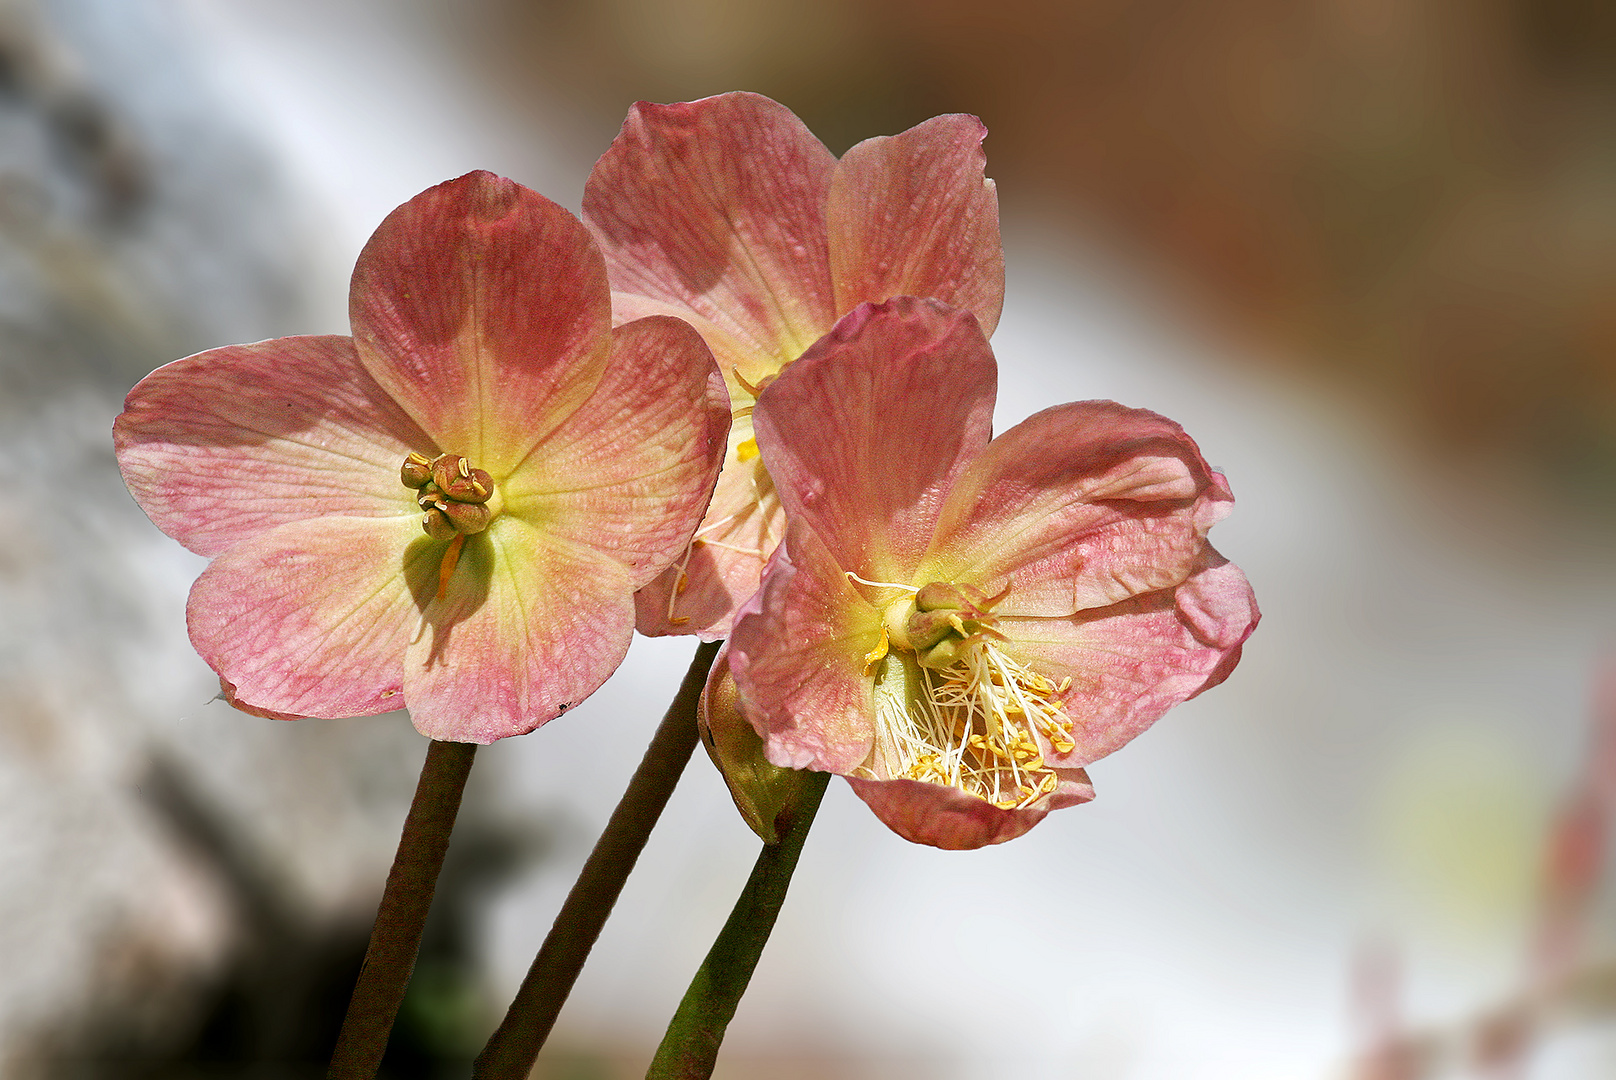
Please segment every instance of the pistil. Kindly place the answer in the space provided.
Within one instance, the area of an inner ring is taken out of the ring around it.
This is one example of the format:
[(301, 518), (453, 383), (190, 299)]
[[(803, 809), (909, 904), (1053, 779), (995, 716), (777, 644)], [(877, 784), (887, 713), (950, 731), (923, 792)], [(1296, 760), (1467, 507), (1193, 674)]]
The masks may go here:
[(484, 531), (500, 513), (503, 503), (490, 475), (458, 454), (441, 454), (433, 459), (412, 451), (401, 465), (400, 478), (403, 485), (417, 491), (417, 504), (423, 512), (422, 529), (435, 540), (447, 540), (448, 544), (441, 559), (437, 599), (442, 600), (463, 548), (466, 536)]

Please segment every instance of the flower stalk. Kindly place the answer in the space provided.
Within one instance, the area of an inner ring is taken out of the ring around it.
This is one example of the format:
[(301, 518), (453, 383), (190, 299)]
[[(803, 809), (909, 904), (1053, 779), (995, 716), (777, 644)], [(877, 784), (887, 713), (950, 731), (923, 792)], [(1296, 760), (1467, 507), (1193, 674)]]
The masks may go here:
[(631, 781), (556, 918), (505, 1017), (473, 1065), (476, 1080), (525, 1080), (587, 957), (698, 742), (696, 716), (699, 699), (720, 642), (700, 644), (684, 678)]
[(477, 745), (431, 740), (412, 803), (404, 824), (398, 850), (388, 877), (367, 951), (327, 1072), (330, 1080), (369, 1080), (376, 1075), (414, 967), (425, 922)]
[(647, 1080), (704, 1080), (711, 1075), (725, 1031), (747, 986), (776, 921), (808, 833), (831, 775), (825, 772), (806, 772), (792, 818), (778, 844), (765, 844), (730, 915), (679, 1004), (647, 1074)]

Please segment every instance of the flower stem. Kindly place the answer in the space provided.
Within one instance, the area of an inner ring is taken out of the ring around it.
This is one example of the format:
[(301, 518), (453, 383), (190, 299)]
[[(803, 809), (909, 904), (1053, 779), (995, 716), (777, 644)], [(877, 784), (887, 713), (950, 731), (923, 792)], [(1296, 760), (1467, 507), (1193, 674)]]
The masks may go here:
[(776, 921), (803, 846), (831, 774), (816, 772), (808, 774), (794, 818), (777, 845), (765, 845), (730, 915), (678, 1006), (647, 1074), (647, 1080), (704, 1080), (711, 1075), (725, 1031), (737, 1008)]
[(414, 966), (423, 929), (476, 748), (474, 744), (431, 741), (385, 888), (365, 957), (328, 1069), (328, 1080), (369, 1080), (376, 1075)]
[(650, 833), (672, 793), (697, 741), (696, 712), (703, 685), (721, 642), (701, 643), (679, 688), (632, 779), (555, 920), (504, 1019), (472, 1066), (475, 1080), (525, 1080)]

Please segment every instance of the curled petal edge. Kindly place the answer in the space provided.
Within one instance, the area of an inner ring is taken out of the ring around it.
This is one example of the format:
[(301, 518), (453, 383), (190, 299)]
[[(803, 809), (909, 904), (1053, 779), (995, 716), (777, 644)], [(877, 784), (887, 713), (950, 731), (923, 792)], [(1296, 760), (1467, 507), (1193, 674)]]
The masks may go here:
[(1026, 833), (1053, 810), (1090, 801), (1095, 794), (1084, 770), (1062, 770), (1058, 788), (1038, 804), (1024, 809), (999, 809), (983, 800), (948, 787), (909, 779), (875, 780), (846, 776), (854, 791), (881, 821), (908, 841), (949, 850), (968, 850), (1008, 841)]

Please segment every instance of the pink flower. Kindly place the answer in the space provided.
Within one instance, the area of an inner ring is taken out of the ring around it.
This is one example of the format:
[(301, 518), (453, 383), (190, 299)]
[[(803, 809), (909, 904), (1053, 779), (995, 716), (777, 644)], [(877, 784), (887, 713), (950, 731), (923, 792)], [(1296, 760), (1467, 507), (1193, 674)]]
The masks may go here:
[(743, 705), (773, 764), (842, 773), (881, 819), (909, 840), (950, 848), (975, 847), (1019, 836), (1052, 810), (1093, 797), (1084, 766), (1126, 744), (1172, 706), (1225, 679), (1259, 616), (1241, 571), (1208, 546), (1205, 533), (1233, 506), (1229, 488), (1179, 426), (1155, 414), (1098, 400), (1048, 408), (989, 441), (997, 372), (994, 358), (973, 317), (933, 302), (902, 298), (854, 311), (762, 393), (753, 416), (761, 452), (784, 506), (787, 533), (728, 640), (728, 662)]
[(292, 337), (207, 351), (157, 369), (132, 390), (113, 432), (128, 489), (159, 528), (212, 561), (194, 585), (187, 608), (191, 639), (235, 704), (266, 716), (339, 717), (409, 707), (417, 729), (433, 738), (484, 743), (533, 730), (594, 691), (621, 662), (633, 631), (632, 594), (681, 555), (705, 507), (719, 465), (729, 412), (721, 377), (701, 338), (675, 318), (650, 318), (611, 329), (606, 267), (585, 228), (565, 210), (510, 181), (479, 171), (430, 189), (389, 214), (358, 258), (349, 295), (353, 336)]
[(974, 116), (936, 116), (898, 136), (866, 139), (838, 161), (787, 108), (754, 93), (730, 93), (687, 104), (637, 104), (587, 182), (582, 211), (606, 256), (617, 320), (667, 312), (689, 320), (707, 340), (726, 375), (735, 415), (723, 471), (709, 510), (685, 559), (640, 594), (638, 628), (648, 634), (699, 632), (709, 640), (727, 634), (735, 608), (756, 589), (763, 564), (781, 534), (779, 500), (759, 458), (749, 414), (758, 391), (858, 304), (899, 295), (929, 296), (972, 312), (989, 335), (998, 320), (1004, 291), (995, 185), (984, 177), (983, 126)]

